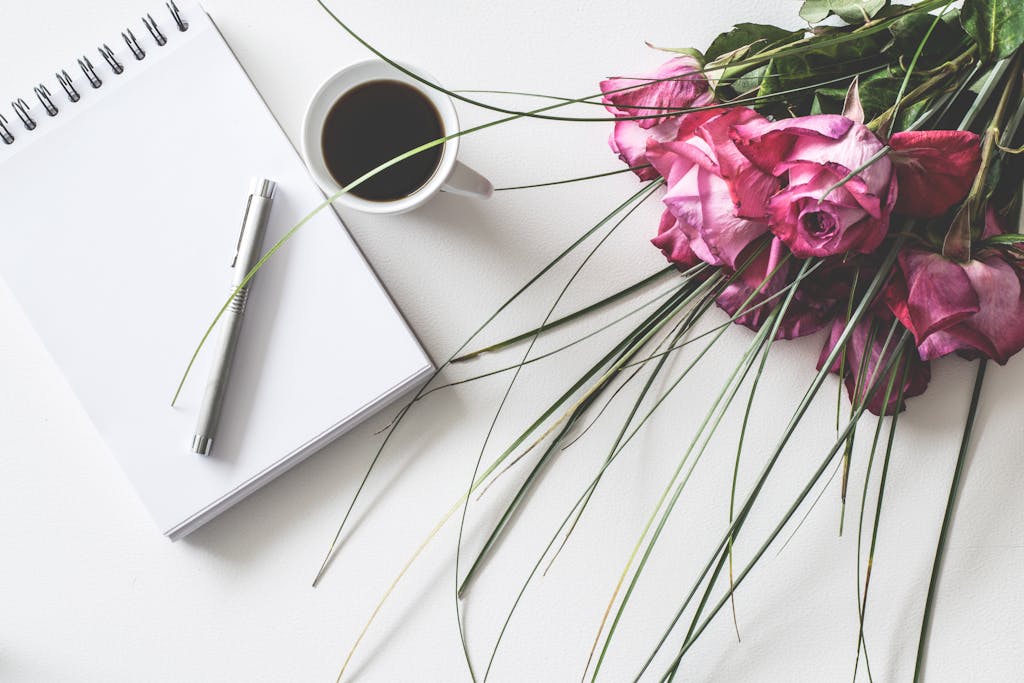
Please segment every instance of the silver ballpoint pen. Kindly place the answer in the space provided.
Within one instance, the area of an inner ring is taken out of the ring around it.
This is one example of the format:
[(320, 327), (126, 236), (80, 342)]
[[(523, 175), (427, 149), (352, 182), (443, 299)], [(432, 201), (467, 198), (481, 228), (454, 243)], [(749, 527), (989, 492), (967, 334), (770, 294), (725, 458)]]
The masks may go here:
[(211, 450), (228, 384), (231, 367), (241, 332), (245, 310), (252, 280), (240, 287), (245, 277), (259, 259), (276, 186), (273, 181), (259, 178), (252, 180), (232, 265), (232, 289), (235, 293), (220, 322), (221, 330), (214, 352), (213, 362), (202, 401), (192, 445), (193, 452), (207, 456)]

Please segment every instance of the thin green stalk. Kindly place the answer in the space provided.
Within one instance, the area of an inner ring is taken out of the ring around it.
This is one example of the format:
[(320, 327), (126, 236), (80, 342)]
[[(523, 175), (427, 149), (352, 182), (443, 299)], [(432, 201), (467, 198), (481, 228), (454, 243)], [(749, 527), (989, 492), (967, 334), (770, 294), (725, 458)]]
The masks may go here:
[[(626, 607), (667, 521), (667, 514), (658, 515), (663, 509), (671, 510), (674, 506), (717, 427), (746, 376), (767, 338), (768, 328), (764, 327), (758, 333), (729, 375), (709, 408), (675, 470), (669, 479), (669, 484), (655, 505), (654, 512), (642, 530), (638, 544), (628, 558), (626, 565), (627, 572), (632, 565), (640, 546), (647, 540), (646, 548), (640, 556), (633, 576), (626, 588), (616, 613), (609, 626), (608, 632), (595, 664), (591, 680), (596, 681)], [(684, 476), (683, 470), (696, 450), (698, 456)], [(703, 447), (697, 449), (698, 444), (707, 433)], [(591, 661), (589, 657), (584, 672), (584, 678)], [(681, 474), (683, 478), (679, 485), (674, 484)], [(613, 594), (612, 603), (617, 595)]]
[(495, 188), (494, 192), (528, 189), (561, 185), (606, 177), (650, 168), (651, 164), (642, 164), (612, 171), (573, 178), (546, 182), (515, 186), (508, 186)]
[[(678, 293), (690, 284), (690, 280), (684, 280), (679, 283), (609, 322), (561, 346), (537, 356), (529, 358), (523, 365), (530, 365), (559, 354), (577, 345), (602, 333), (672, 295)], [(423, 400), (434, 392), (482, 379), (513, 370), (520, 364), (512, 364), (465, 378), (438, 385), (425, 392), (418, 400)]]
[(526, 291), (616, 215), (642, 196), (650, 188), (646, 186), (614, 209), (600, 221), (588, 229), (532, 277), (502, 304), (432, 373), (427, 381), (403, 407), (387, 432), (366, 470), (352, 498), (344, 516), (331, 542), (313, 582), (314, 588), (318, 584), (336, 551), (343, 530), (355, 507), (368, 480), (394, 432), (413, 405), (426, 390), (427, 386), (497, 317)]
[[(849, 470), (856, 437), (856, 427), (847, 440), (842, 457), (842, 463), (843, 471), (841, 483), (841, 506), (839, 526), (839, 535), (842, 536), (844, 526)], [(867, 375), (871, 360), (870, 355), (866, 355), (861, 358), (860, 367), (858, 368), (851, 399), (851, 413), (857, 404), (866, 400), (865, 396), (861, 395), (868, 379)], [(864, 346), (865, 349), (871, 349), (877, 329), (877, 320), (871, 320)], [(841, 379), (840, 385), (844, 384)]]
[[(861, 597), (860, 580), (860, 557), (864, 499), (862, 498), (861, 520), (858, 530), (857, 588), (858, 598), (858, 639), (852, 681), (855, 683), (857, 674), (861, 649), (863, 648), (869, 681), (873, 680), (864, 633), (864, 628), (869, 584), (877, 542), (877, 535), (880, 524), (882, 506), (889, 465), (893, 448), (900, 407), (903, 403), (905, 386), (909, 372), (910, 365), (907, 348), (903, 347), (897, 351), (902, 355), (903, 365), (901, 380), (897, 396), (897, 408), (890, 421), (889, 434), (878, 491), (875, 515), (864, 583), (863, 597)], [(878, 417), (865, 478), (865, 498), (870, 479), (871, 463), (874, 459), (885, 412), (885, 408)], [(888, 406), (896, 377), (900, 368), (897, 364), (891, 371), (882, 406)]]
[[(755, 341), (730, 375), (705, 417), (658, 501), (627, 561), (625, 568), (609, 603), (609, 610), (614, 602), (626, 575), (655, 520), (664, 506), (665, 511), (648, 544), (611, 624), (595, 666), (592, 681), (596, 679), (609, 648), (612, 638), (626, 606), (667, 519), (689, 477), (704, 451), (725, 411), (753, 363), (757, 353), (754, 349), (754, 343), (759, 344), (775, 325), (764, 325), (755, 337)], [(692, 466), (678, 486), (674, 486), (700, 438), (738, 375), (740, 378), (714, 423), (708, 438), (696, 457)], [(761, 283), (748, 297), (740, 308), (741, 311), (752, 301), (780, 268), (788, 262), (785, 258)], [(804, 278), (812, 264), (808, 259), (797, 276), (797, 283)], [(595, 640), (595, 647), (600, 638), (605, 622), (603, 618)], [(795, 285), (790, 291), (786, 302), (791, 300), (796, 291)], [(584, 677), (594, 652), (593, 648), (584, 671)], [(770, 315), (776, 317), (781, 309), (776, 309)], [(676, 491), (669, 500), (674, 487)]]
[[(573, 104), (583, 103), (612, 94), (632, 90), (663, 81), (676, 80), (677, 76), (655, 79), (629, 77), (637, 84), (604, 93), (596, 93), (587, 97), (571, 99), (545, 96), (557, 100), (556, 104), (530, 111), (521, 111), (500, 107), (475, 99), (467, 97), (459, 92), (441, 87), (389, 58), (350, 28), (320, 0), (316, 0), (325, 12), (348, 34), (372, 53), (406, 75), (423, 84), (455, 99), (488, 110), (510, 115), (514, 118), (524, 117), (567, 122), (606, 122), (620, 120), (642, 120), (662, 117), (669, 113), (676, 115), (704, 109), (715, 109), (741, 103), (737, 101), (696, 108), (680, 108), (648, 115), (624, 117), (575, 117), (553, 116), (542, 113), (552, 109)], [(789, 49), (785, 46), (761, 53), (747, 61), (737, 61), (729, 66), (756, 65), (774, 56), (783, 56), (801, 54), (809, 50), (816, 50), (860, 38), (852, 33), (834, 38), (818, 40), (811, 44)], [(888, 22), (868, 30), (864, 35), (887, 29), (899, 17), (894, 17)], [(819, 87), (824, 83), (819, 83), (811, 87), (797, 88), (793, 91), (807, 90)], [(921, 7), (933, 4), (937, 7), (942, 3), (924, 2)], [(704, 73), (706, 69), (695, 69), (694, 74)], [(759, 98), (755, 102), (765, 101), (767, 98)], [(785, 94), (780, 92), (772, 97)], [(850, 77), (846, 75), (838, 81)]]
[[(604, 368), (635, 352), (639, 340), (647, 338), (648, 333), (664, 320), (682, 310), (710, 284), (706, 282), (700, 284), (696, 290), (683, 292), (668, 301), (652, 314), (635, 330), (629, 334), (601, 359), (596, 363), (535, 422), (531, 429), (550, 416), (558, 406), (566, 401)], [(463, 579), (460, 594), (465, 592), (476, 574), (484, 558), (493, 546), (509, 521), (512, 515), (526, 493), (526, 486), (533, 481), (529, 477), (525, 485), (520, 489), (496, 524), (472, 566)]]
[(944, 515), (936, 548), (922, 620), (913, 680), (917, 683), (921, 678), (935, 597), (947, 540), (950, 529), (961, 478), (969, 449), (972, 433), (975, 422), (988, 359), (980, 359), (978, 367), (959, 452), (951, 483)]
[(730, 536), (735, 534), (742, 524), (757, 498), (773, 468), (814, 397), (829, 374), (829, 369), (852, 333), (854, 327), (863, 316), (886, 280), (893, 267), (898, 252), (905, 240), (906, 236), (899, 236), (895, 241), (865, 293), (863, 298), (829, 354), (825, 359), (785, 429), (736, 519), (728, 529), (673, 618), (641, 670), (641, 674), (646, 670), (680, 618), (714, 564), (720, 552), (726, 545)]
[[(668, 357), (663, 355), (655, 365), (639, 395), (620, 433), (613, 443), (606, 458), (606, 462), (610, 459), (622, 440), (632, 420), (650, 389), (655, 379), (659, 376)], [(706, 295), (705, 303), (697, 307), (680, 320), (656, 348), (652, 354), (660, 351), (663, 346), (673, 340), (678, 340), (687, 334), (691, 328), (699, 318), (702, 306), (710, 306), (712, 298)], [(595, 486), (591, 488), (580, 505), (561, 542), (553, 554), (543, 573), (545, 576), (568, 542), (592, 499), (594, 493), (601, 480), (600, 475), (596, 480)], [(613, 398), (641, 371), (642, 367), (638, 366), (610, 398)], [(601, 412), (608, 407), (606, 403)], [(566, 447), (571, 446), (573, 442), (569, 442)]]
[[(734, 521), (734, 498), (739, 459), (739, 451), (742, 447), (744, 433), (748, 420), (754, 392), (765, 367), (767, 359), (771, 349), (772, 341), (776, 339), (782, 323), (796, 293), (796, 289), (793, 289), (779, 308), (774, 311), (774, 320), (769, 320), (771, 328), (761, 358), (761, 362), (753, 383), (750, 400), (744, 417), (734, 473), (729, 521), (731, 527)], [(708, 587), (697, 608), (687, 636), (689, 636), (696, 624), (697, 619), (705, 606), (713, 586), (722, 569), (727, 554), (729, 561), (729, 574), (730, 586), (733, 586), (732, 559), (732, 547), (736, 533), (730, 535), (727, 550), (723, 555), (709, 582)], [(734, 601), (730, 600), (733, 607), (734, 626), (739, 639), (738, 623), (736, 619)], [(806, 273), (811, 262), (805, 260), (802, 271), (802, 275)]]
[[(771, 348), (771, 344), (767, 344), (762, 352), (759, 366), (753, 379), (747, 403), (741, 424), (737, 447), (730, 492), (729, 513), (729, 524), (732, 525), (734, 518), (736, 495), (741, 459), (748, 424), (759, 382), (763, 374)], [(730, 536), (728, 546), (729, 580), (731, 586), (733, 579), (733, 550), (734, 536)], [(741, 640), (735, 601), (731, 604), (733, 622), (737, 637), (737, 641)], [(781, 322), (781, 316), (777, 319)]]
[[(689, 639), (682, 646), (680, 651), (670, 664), (670, 670), (677, 667), (685, 654), (728, 600), (730, 595), (736, 590), (784, 528), (812, 489), (814, 485), (826, 470), (833, 457), (838, 453), (850, 431), (865, 409), (865, 406), (861, 406), (854, 418), (829, 450), (825, 457), (795, 501), (787, 511), (780, 522), (755, 554), (752, 559), (737, 578), (734, 586), (718, 602)], [(876, 380), (872, 388), (872, 392), (880, 385), (883, 378), (897, 362), (898, 356), (893, 354), (882, 373)], [(908, 332), (904, 332), (898, 344), (904, 344), (910, 336)], [(750, 508), (746, 506), (741, 515), (745, 518)], [(748, 499), (748, 503), (752, 503), (752, 499)], [(741, 523), (741, 517), (736, 521)]]
[[(641, 404), (653, 385), (667, 359), (665, 356), (651, 372), (622, 427), (606, 458), (604, 465), (573, 509), (579, 511), (564, 537), (567, 540), (596, 488), (605, 469), (610, 465), (625, 434), (640, 408)], [(485, 674), (486, 681), (507, 628), (530, 582), (553, 545), (555, 540), (568, 521), (573, 512), (570, 513), (558, 528), (521, 587), (506, 617), (492, 650)], [(677, 338), (686, 333), (685, 319), (674, 334)], [(565, 540), (552, 557), (552, 562), (564, 544)]]
[(934, 18), (931, 24), (919, 43), (916, 49), (902, 81), (893, 105), (888, 114), (890, 118), (888, 127), (887, 138), (892, 136), (897, 120), (897, 115), (911, 78), (916, 68), (917, 63), (924, 49), (934, 30), (951, 7), (952, 0), (950, 0)]
[[(616, 231), (654, 192), (663, 183), (659, 180), (649, 184), (647, 190), (608, 230), (587, 254), (573, 272), (555, 298), (539, 328), (530, 341), (500, 401), (484, 438), (469, 481), (459, 521), (456, 544), (454, 570), (454, 604), (458, 630), (467, 667), (472, 681), (476, 680), (462, 619), (462, 614), (459, 605), (460, 579), (459, 577), (462, 551), (462, 544), (470, 497), (476, 486), (477, 475), (488, 445), (508, 399), (522, 370), (523, 365), (531, 353), (540, 333), (547, 325), (565, 294), (592, 258)], [(567, 418), (569, 425), (573, 421), (572, 414)], [(577, 406), (578, 411), (582, 404)]]
[[(483, 354), (495, 352), (533, 338), (539, 333), (549, 331), (605, 307), (646, 287), (670, 273), (679, 272), (671, 265), (605, 298), (543, 325), (486, 347), (459, 356), (451, 362), (456, 363), (461, 363), (475, 358)], [(700, 271), (694, 269), (691, 274), (695, 274)]]

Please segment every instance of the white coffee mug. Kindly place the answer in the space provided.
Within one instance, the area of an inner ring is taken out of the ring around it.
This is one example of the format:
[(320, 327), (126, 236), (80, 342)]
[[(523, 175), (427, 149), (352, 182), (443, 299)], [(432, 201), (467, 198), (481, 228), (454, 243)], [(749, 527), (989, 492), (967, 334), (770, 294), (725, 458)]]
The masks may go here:
[[(323, 155), (322, 138), (325, 119), (333, 106), (346, 92), (367, 82), (379, 80), (395, 80), (414, 88), (432, 103), (440, 116), (445, 136), (460, 131), (455, 107), (449, 96), (425, 85), (382, 60), (370, 59), (347, 66), (326, 80), (315, 93), (307, 107), (302, 130), (302, 151), (311, 173), (328, 196), (336, 194), (342, 189), (328, 171)], [(493, 186), (486, 178), (457, 160), (459, 141), (458, 137), (445, 141), (439, 163), (430, 178), (412, 194), (392, 200), (375, 201), (362, 198), (350, 192), (341, 195), (335, 200), (338, 204), (364, 212), (380, 214), (394, 214), (407, 212), (423, 204), (440, 191), (469, 197), (488, 198), (493, 192)], [(434, 83), (438, 81), (422, 72), (402, 63), (406, 69)]]

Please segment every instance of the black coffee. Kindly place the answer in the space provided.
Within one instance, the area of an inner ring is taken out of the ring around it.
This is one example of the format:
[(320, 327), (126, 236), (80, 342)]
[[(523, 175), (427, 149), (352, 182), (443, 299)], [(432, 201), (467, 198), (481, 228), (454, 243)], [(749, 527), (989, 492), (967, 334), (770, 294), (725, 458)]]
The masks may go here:
[[(331, 108), (324, 123), (322, 138), (322, 150), (327, 169), (336, 182), (343, 187), (388, 160), (444, 135), (441, 117), (430, 100), (411, 86), (395, 80), (377, 80), (365, 83), (345, 93)], [(412, 194), (428, 181), (439, 164), (443, 150), (443, 144), (410, 157), (366, 180), (351, 191), (363, 199), (378, 201), (395, 200)]]

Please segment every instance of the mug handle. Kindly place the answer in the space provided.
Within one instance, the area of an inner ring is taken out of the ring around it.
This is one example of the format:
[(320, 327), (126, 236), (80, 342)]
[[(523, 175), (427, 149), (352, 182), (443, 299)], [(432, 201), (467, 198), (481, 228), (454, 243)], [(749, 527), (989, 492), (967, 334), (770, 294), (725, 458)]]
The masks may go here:
[(494, 190), (493, 186), (489, 180), (460, 161), (456, 160), (451, 172), (440, 190), (460, 196), (481, 198), (485, 199), (491, 197)]

